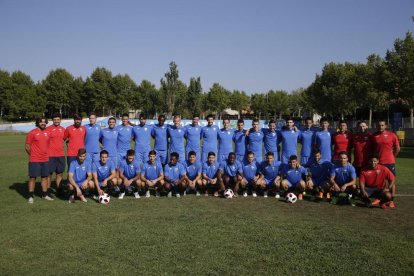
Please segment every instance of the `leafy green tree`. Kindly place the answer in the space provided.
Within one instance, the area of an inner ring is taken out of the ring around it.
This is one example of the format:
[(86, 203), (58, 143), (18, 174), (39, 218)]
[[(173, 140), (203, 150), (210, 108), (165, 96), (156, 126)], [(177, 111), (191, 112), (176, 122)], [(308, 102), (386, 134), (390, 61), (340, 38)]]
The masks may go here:
[(393, 90), (390, 91), (396, 100), (405, 104), (410, 108), (410, 125), (412, 129), (414, 126), (414, 39), (412, 33), (407, 32), (404, 39), (396, 39), (394, 43), (394, 48), (387, 51), (385, 58), (387, 67), (391, 74), (391, 78), (390, 80), (393, 86)]
[(173, 60), (169, 65), (169, 71), (164, 75), (165, 79), (163, 77), (160, 81), (163, 92), (165, 96), (165, 102), (167, 109), (168, 116), (172, 115), (174, 111), (176, 94), (178, 89), (178, 84), (179, 72), (176, 64)]
[(192, 113), (192, 108), (188, 103), (188, 89), (186, 85), (186, 84), (179, 80), (178, 80), (176, 85), (175, 102), (175, 113), (179, 114), (183, 117), (190, 117)]
[(132, 96), (137, 89), (136, 83), (126, 74), (124, 75), (117, 75), (113, 78), (111, 83), (112, 93), (115, 97), (110, 104), (111, 108), (115, 113), (120, 115), (125, 112), (128, 112), (131, 105)]
[(231, 93), (230, 100), (230, 105), (231, 109), (236, 110), (239, 112), (238, 118), (239, 116), (239, 119), (242, 112), (242, 110), (246, 110), (249, 106), (250, 102), (250, 97), (243, 91), (235, 90)]
[(86, 81), (85, 86), (85, 95), (88, 100), (89, 104), (89, 108), (88, 112), (99, 110), (102, 110), (102, 115), (105, 116), (105, 110), (110, 111), (110, 103), (114, 98), (111, 87), (112, 78), (112, 74), (108, 69), (98, 67), (91, 75)]
[(267, 94), (267, 110), (271, 113), (276, 117), (276, 113), (280, 114), (279, 115), (279, 119), (281, 119), (283, 114), (286, 114), (290, 112), (290, 99), (289, 94), (285, 91), (276, 91), (270, 90)]
[(214, 83), (210, 89), (207, 95), (206, 103), (207, 105), (207, 109), (211, 111), (215, 111), (217, 115), (221, 118), (221, 112), (225, 109), (230, 106), (230, 92), (223, 87), (219, 84), (218, 83)]
[(267, 118), (269, 112), (268, 107), (267, 95), (260, 93), (255, 93), (251, 95), (251, 101), (250, 99), (251, 104), (251, 108), (253, 111), (256, 117), (259, 119), (264, 113)]
[(132, 99), (132, 107), (136, 110), (140, 109), (144, 112), (151, 116), (156, 116), (161, 112), (165, 111), (165, 104), (161, 91), (156, 88), (154, 84), (147, 80), (143, 80), (138, 87), (137, 91), (133, 94)]
[[(87, 109), (88, 104), (87, 100), (84, 94), (85, 93), (84, 88), (84, 82), (82, 78), (78, 77), (73, 80), (73, 86), (71, 91), (69, 95), (69, 114), (67, 114), (71, 117), (74, 113), (86, 112), (88, 108)], [(85, 99), (85, 101), (82, 100)]]
[(291, 111), (293, 114), (293, 116), (301, 117), (303, 113), (311, 113), (313, 110), (309, 103), (305, 89), (301, 88), (300, 89), (294, 90), (290, 95), (290, 105)]
[(191, 108), (192, 113), (196, 114), (200, 114), (202, 110), (202, 95), (203, 93), (202, 88), (201, 81), (200, 77), (196, 78), (192, 77), (190, 80), (190, 83), (188, 87), (187, 94), (187, 106)]
[(8, 110), (8, 108), (10, 104), (9, 100), (12, 98), (10, 94), (12, 93), (12, 86), (13, 86), (11, 77), (9, 72), (1, 70), (0, 71), (0, 117), (3, 117)]

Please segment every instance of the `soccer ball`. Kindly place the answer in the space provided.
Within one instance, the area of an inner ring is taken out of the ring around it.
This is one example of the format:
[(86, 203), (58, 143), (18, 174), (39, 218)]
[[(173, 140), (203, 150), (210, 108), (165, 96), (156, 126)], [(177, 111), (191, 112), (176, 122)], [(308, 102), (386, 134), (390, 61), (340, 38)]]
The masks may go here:
[(295, 203), (297, 200), (297, 196), (293, 193), (288, 193), (286, 197), (286, 201), (289, 203)]
[(99, 200), (98, 198), (99, 203), (104, 204), (109, 204), (110, 200), (110, 196), (107, 193), (103, 193), (105, 194), (99, 196)]
[(226, 189), (224, 192), (224, 197), (228, 199), (230, 199), (234, 197), (234, 193), (233, 190), (229, 189)]

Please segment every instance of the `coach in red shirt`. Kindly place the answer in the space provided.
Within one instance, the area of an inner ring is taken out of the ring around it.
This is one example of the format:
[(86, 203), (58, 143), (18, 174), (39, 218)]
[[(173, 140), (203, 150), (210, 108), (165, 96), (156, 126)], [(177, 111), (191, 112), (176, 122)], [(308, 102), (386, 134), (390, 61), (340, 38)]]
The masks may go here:
[(60, 125), (61, 121), (61, 116), (58, 112), (52, 116), (53, 124), (45, 129), (47, 130), (49, 137), (49, 167), (48, 188), (52, 187), (51, 186), (51, 178), (53, 173), (56, 173), (56, 188), (60, 191), (60, 184), (62, 180), (62, 176), (65, 169), (65, 163), (64, 140), (65, 128)]
[(360, 121), (358, 124), (358, 131), (352, 135), (352, 146), (354, 150), (354, 160), (353, 164), (356, 170), (358, 177), (362, 168), (368, 166), (369, 160), (370, 155), (372, 150), (372, 137), (371, 139), (372, 134), (368, 132), (368, 124), (364, 121)]
[[(384, 166), (379, 164), (379, 160), (377, 156), (370, 158), (369, 166), (365, 168), (361, 171), (359, 182), (360, 181), (361, 196), (366, 203), (368, 207), (381, 203), (381, 208), (385, 209), (387, 202), (391, 208), (395, 207), (394, 203), (392, 200), (393, 196), (391, 192), (395, 184), (395, 177), (392, 173), (388, 168)], [(370, 197), (376, 198), (371, 203)]]
[(333, 153), (333, 162), (339, 163), (339, 153), (342, 152), (347, 152), (349, 160), (351, 160), (351, 156), (352, 140), (352, 133), (349, 132), (347, 128), (347, 122), (343, 120), (342, 119), (339, 123), (339, 131), (335, 133), (332, 135)]
[(29, 163), (28, 168), (29, 173), (28, 192), (29, 192), (28, 203), (33, 203), (34, 192), (36, 180), (37, 177), (41, 177), (42, 197), (47, 200), (54, 200), (48, 194), (48, 187), (49, 165), (48, 163), (49, 159), (49, 155), (48, 151), (49, 145), (49, 135), (47, 131), (46, 132), (47, 119), (43, 117), (36, 119), (36, 128), (29, 132), (26, 138), (25, 145), (25, 149), (29, 156)]
[(84, 139), (86, 134), (86, 130), (84, 126), (81, 125), (82, 119), (81, 115), (75, 114), (73, 118), (74, 120), (74, 124), (70, 126), (67, 127), (65, 131), (64, 138), (66, 140), (67, 144), (67, 161), (68, 167), (72, 161), (76, 160), (79, 148), (84, 148)]

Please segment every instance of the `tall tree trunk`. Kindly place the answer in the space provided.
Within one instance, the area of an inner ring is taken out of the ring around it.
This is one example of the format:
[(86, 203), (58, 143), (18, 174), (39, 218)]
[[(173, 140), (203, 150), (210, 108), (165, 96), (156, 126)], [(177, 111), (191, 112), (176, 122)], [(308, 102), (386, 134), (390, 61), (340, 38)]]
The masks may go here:
[(372, 108), (370, 108), (369, 111), (369, 120), (368, 127), (371, 128), (372, 122)]
[(410, 108), (410, 128), (414, 128), (414, 108), (412, 108), (414, 107)]

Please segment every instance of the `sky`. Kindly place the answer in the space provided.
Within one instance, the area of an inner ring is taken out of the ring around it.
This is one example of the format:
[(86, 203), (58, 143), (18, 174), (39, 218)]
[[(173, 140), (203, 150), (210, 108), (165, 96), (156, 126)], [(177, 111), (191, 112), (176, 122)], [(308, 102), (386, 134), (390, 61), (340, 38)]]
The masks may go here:
[(414, 0), (285, 0), (173, 0), (126, 1), (120, 0), (0, 0), (0, 69), (11, 72), (20, 70), (30, 75), (34, 81), (40, 81), (46, 77), (50, 70), (63, 67), (76, 77), (89, 77), (96, 67), (104, 67), (114, 74), (128, 74), (138, 85), (144, 78), (159, 87), (160, 80), (169, 69), (169, 62), (176, 61), (181, 81), (188, 84), (191, 77), (201, 77), (203, 90), (207, 92), (215, 81), (230, 90), (242, 90), (248, 93), (266, 92), (271, 89), (291, 91), (309, 86), (327, 62), (365, 62), (368, 55), (375, 53), (383, 57), (388, 49), (392, 49), (395, 39), (405, 37), (406, 32), (414, 32)]

